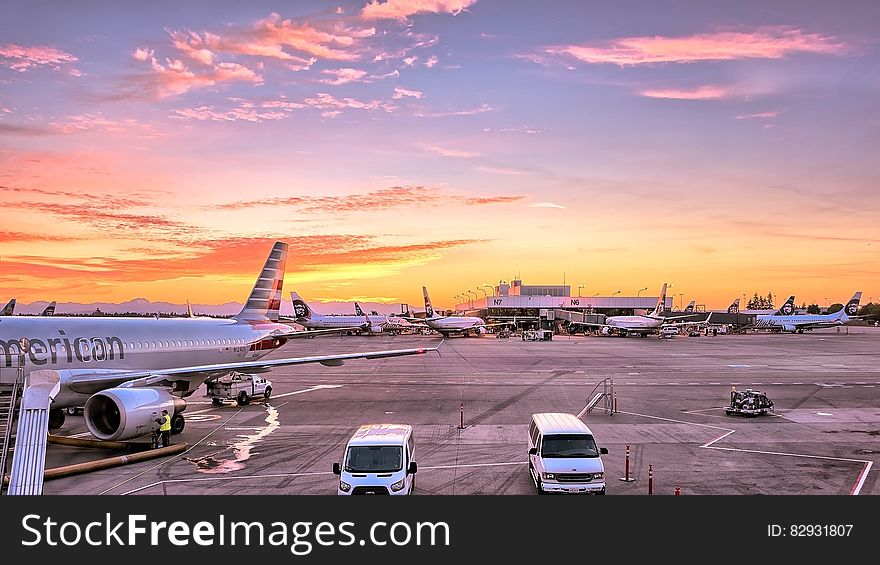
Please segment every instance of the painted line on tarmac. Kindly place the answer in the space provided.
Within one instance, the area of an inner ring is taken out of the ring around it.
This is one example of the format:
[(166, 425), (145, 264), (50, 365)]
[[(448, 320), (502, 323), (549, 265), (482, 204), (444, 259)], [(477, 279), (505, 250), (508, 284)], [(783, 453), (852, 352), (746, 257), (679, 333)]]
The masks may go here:
[(341, 388), (344, 385), (316, 385), (307, 389), (276, 395), (274, 395), (270, 398), (275, 399), (295, 395), (301, 394), (318, 390), (325, 389)]
[(419, 466), (419, 470), (432, 470), (453, 469), (464, 468), (487, 467), (523, 465), (527, 465), (529, 461), (517, 461), (515, 462), (504, 462), (496, 463), (474, 464), (449, 465), (431, 466), (424, 466), (426, 467)]
[(328, 475), (333, 474), (330, 472), (306, 472), (302, 473), (290, 473), (278, 474), (256, 475), (244, 475), (217, 477), (209, 477), (177, 479), (168, 479), (152, 483), (121, 493), (123, 495), (134, 494), (143, 490), (165, 484), (196, 482), (214, 482), (234, 480), (256, 479), (281, 478), (308, 476)]
[(620, 411), (619, 413), (655, 419), (672, 422), (716, 429), (727, 432), (720, 436), (700, 446), (701, 448), (746, 453), (794, 457), (838, 461), (865, 464), (856, 482), (852, 488), (850, 494), (855, 496), (859, 494), (873, 462), (868, 460), (855, 459), (816, 455), (791, 453), (787, 452), (778, 452), (714, 446), (713, 444), (729, 436), (737, 430), (704, 424), (630, 412)]

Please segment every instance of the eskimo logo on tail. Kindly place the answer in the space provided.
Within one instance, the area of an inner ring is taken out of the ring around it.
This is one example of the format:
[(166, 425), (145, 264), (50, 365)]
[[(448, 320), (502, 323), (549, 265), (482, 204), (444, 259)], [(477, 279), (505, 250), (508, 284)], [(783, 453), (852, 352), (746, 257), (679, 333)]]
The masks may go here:
[(727, 313), (732, 314), (738, 314), (739, 312), (739, 308), (740, 300), (738, 297), (729, 307), (727, 311)]
[(434, 318), (434, 312), (426, 287), (423, 286), (423, 292), (425, 304), (426, 314), (426, 318)]
[(365, 316), (364, 312), (363, 311), (357, 302), (354, 303), (356, 316)]
[(794, 296), (790, 296), (786, 301), (779, 309), (777, 312), (777, 315), (789, 316), (794, 314)]
[(281, 302), (281, 295), (288, 248), (288, 244), (281, 242), (276, 242), (273, 247), (253, 288), (244, 307), (236, 318), (247, 320), (265, 320), (278, 321)]
[(846, 305), (844, 309), (847, 316), (856, 316), (858, 312), (861, 295), (861, 291), (860, 291), (855, 293), (855, 294)]

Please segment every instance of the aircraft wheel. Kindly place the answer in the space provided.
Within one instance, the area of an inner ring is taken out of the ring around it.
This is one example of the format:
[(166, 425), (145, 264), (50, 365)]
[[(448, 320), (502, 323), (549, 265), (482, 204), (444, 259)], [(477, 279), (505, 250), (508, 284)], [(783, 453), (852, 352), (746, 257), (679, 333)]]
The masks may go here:
[(57, 429), (63, 426), (65, 419), (65, 415), (63, 409), (54, 409), (49, 411), (48, 428), (51, 429)]
[(171, 418), (171, 429), (170, 434), (175, 435), (179, 434), (184, 430), (185, 426), (185, 420), (182, 414), (177, 414)]

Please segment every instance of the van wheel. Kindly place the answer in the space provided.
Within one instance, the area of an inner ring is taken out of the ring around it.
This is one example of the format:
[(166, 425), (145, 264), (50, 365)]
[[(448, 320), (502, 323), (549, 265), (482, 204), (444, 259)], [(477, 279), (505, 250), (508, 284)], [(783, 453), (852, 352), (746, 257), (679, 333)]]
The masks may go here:
[(239, 406), (243, 406), (247, 404), (249, 400), (248, 397), (247, 393), (244, 391), (240, 391), (240, 392), (237, 396), (236, 401)]
[(215, 406), (220, 406), (224, 403), (223, 402), (220, 398), (215, 397), (213, 398), (212, 399), (212, 404)]
[(265, 400), (269, 400), (271, 396), (272, 390), (271, 386), (270, 386), (266, 388), (264, 392), (264, 396)]

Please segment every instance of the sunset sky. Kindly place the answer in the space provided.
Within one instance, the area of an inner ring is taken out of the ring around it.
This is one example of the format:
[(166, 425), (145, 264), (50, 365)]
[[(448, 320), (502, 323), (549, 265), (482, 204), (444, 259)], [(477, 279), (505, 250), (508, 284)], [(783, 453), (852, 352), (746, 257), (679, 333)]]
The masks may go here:
[(856, 289), (880, 298), (880, 5), (874, 2), (516, 2), (481, 0), (83, 2), (3, 1), (0, 11), (0, 300), (121, 301), (142, 297), (155, 301), (215, 303), (244, 300), (274, 240), (291, 243), (285, 287), (311, 299), (404, 302), (420, 306), (422, 284), (442, 308), (458, 293), (519, 274), (526, 284), (584, 284), (583, 294), (654, 294), (665, 280), (688, 300), (720, 308), (742, 293), (796, 294), (798, 303), (845, 301)]

